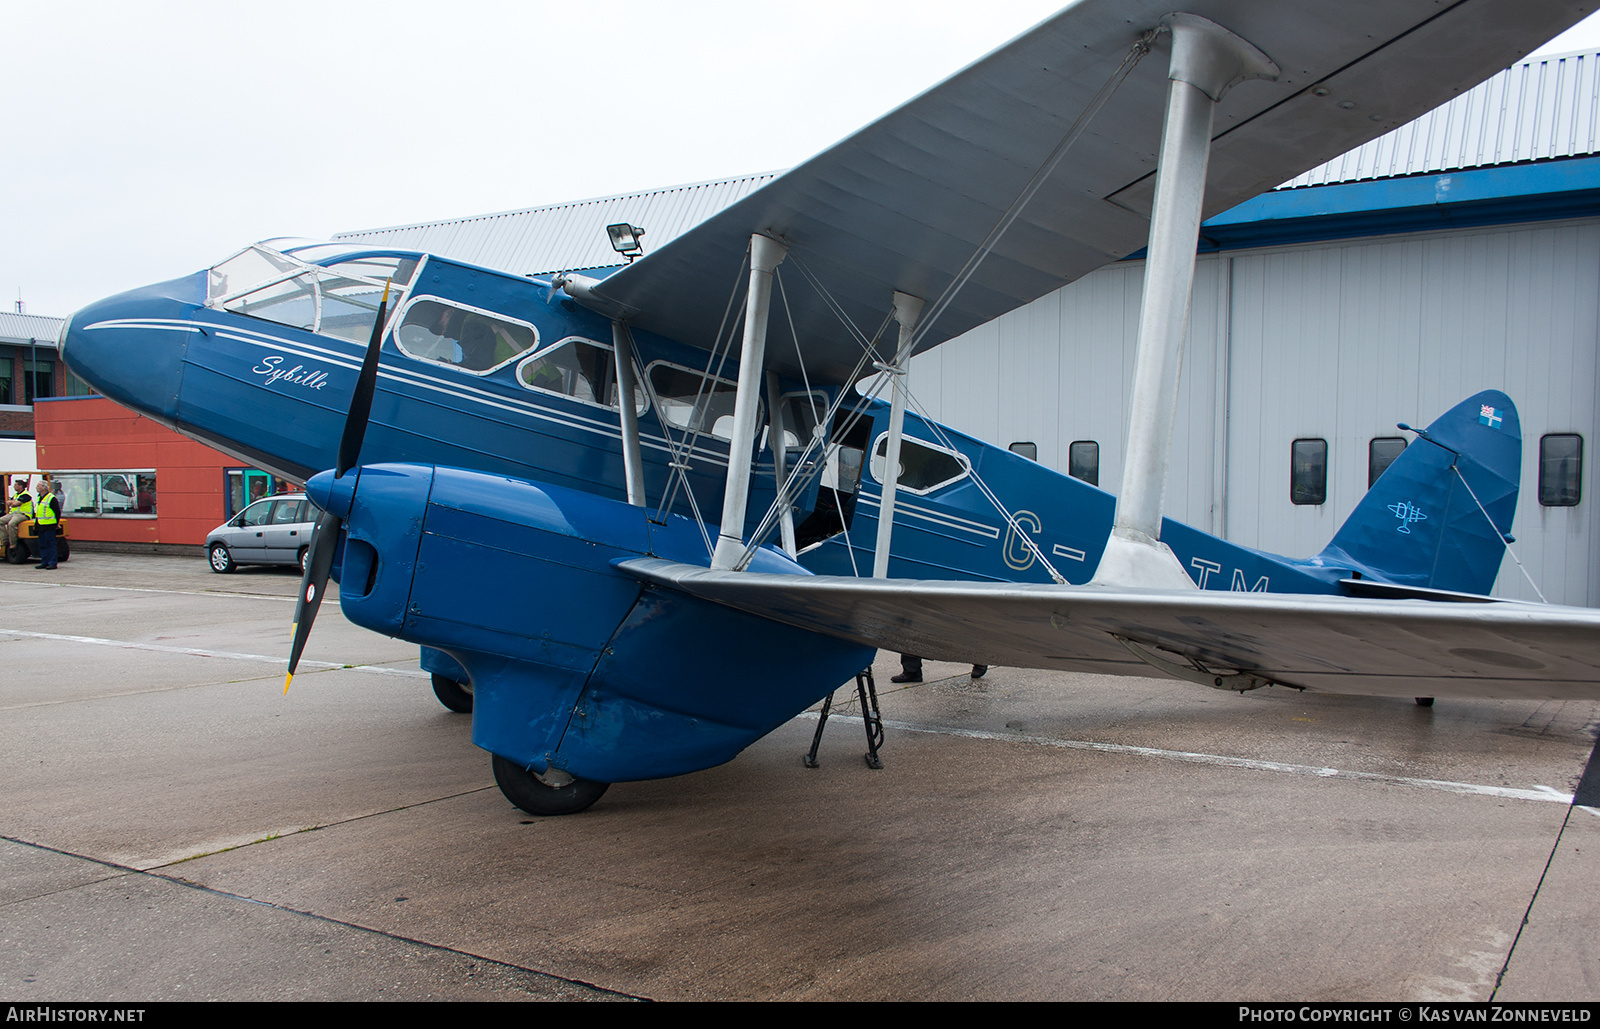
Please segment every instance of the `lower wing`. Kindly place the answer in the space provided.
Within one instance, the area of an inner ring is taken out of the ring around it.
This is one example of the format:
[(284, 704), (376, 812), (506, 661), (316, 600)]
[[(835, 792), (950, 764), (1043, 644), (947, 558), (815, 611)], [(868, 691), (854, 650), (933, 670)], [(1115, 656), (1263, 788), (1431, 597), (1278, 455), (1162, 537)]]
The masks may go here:
[(620, 562), (619, 568), (650, 583), (828, 636), (933, 659), (1123, 675), (1151, 675), (1151, 667), (1223, 688), (1245, 689), (1270, 683), (1322, 692), (1369, 695), (1557, 699), (1600, 698), (1600, 610), (1509, 602), (1470, 604), (1283, 594), (1114, 589), (1101, 587), (889, 580), (721, 572), (654, 559)]

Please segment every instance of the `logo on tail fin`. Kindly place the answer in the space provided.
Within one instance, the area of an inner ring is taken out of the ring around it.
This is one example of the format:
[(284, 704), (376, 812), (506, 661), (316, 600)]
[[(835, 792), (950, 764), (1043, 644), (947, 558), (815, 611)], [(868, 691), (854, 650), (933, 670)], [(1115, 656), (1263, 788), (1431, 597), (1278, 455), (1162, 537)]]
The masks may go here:
[(1499, 429), (1503, 421), (1503, 415), (1495, 408), (1488, 405), (1481, 405), (1480, 410), (1479, 423), (1494, 429)]
[[(1400, 501), (1387, 507), (1400, 521), (1397, 531), (1401, 533), (1410, 534), (1409, 526), (1413, 523), (1427, 519), (1427, 515), (1408, 501)], [(1491, 410), (1485, 407), (1486, 411)]]

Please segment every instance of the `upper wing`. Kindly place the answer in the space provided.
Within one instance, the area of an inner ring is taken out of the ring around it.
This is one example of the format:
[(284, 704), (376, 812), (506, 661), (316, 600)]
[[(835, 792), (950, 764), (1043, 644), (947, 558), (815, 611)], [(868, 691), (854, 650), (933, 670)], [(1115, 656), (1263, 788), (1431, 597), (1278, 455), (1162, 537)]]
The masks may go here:
[[(1205, 214), (1220, 212), (1420, 115), (1505, 67), (1578, 20), (1590, 8), (1573, 0), (1302, 0), (1083, 0), (602, 282), (594, 292), (632, 312), (635, 325), (693, 344), (710, 346), (750, 235), (758, 231), (783, 239), (827, 287), (849, 317), (869, 333), (883, 318), (895, 289), (931, 301), (947, 286), (1139, 37), (1174, 8), (1212, 19), (1261, 48), (1284, 70), (1280, 80), (1236, 86), (1217, 108)], [(1162, 43), (1126, 80), (977, 273), (918, 344), (926, 350), (1144, 246), (1166, 90), (1167, 43)], [(821, 298), (797, 277), (787, 278), (787, 301), (812, 374), (839, 380), (860, 354)], [(768, 367), (795, 372), (794, 345), (783, 331), (769, 339)]]
[(1293, 687), (1344, 694), (1564, 699), (1600, 697), (1600, 610), (1515, 603), (1464, 604), (1257, 593), (1182, 592), (955, 582), (926, 582), (721, 572), (652, 559), (637, 559), (619, 565), (639, 578), (781, 622), (836, 637), (934, 659), (1127, 675), (1153, 674), (1118, 638), (1161, 651), (1174, 664), (1190, 658), (1219, 673), (1238, 670)]

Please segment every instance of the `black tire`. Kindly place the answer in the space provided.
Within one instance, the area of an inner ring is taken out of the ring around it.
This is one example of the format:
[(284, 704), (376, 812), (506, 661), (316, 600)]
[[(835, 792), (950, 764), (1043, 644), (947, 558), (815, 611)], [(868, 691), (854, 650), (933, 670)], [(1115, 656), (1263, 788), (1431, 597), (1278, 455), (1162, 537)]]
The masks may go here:
[(208, 550), (208, 561), (213, 572), (221, 574), (232, 573), (237, 566), (232, 557), (231, 553), (225, 545), (220, 543), (215, 543)]
[(66, 561), (70, 559), (70, 544), (68, 540), (64, 539), (59, 539), (57, 545), (58, 557), (58, 561)]
[(309, 547), (303, 547), (298, 551), (297, 564), (300, 572), (303, 577), (307, 569)]
[(24, 564), (30, 559), (30, 552), (26, 541), (19, 539), (18, 543), (8, 550), (5, 556), (6, 561), (12, 564)]
[(1435, 698), (1431, 697), (1416, 697), (1415, 700), (1416, 705), (1421, 707), (1430, 708), (1434, 705)]
[(432, 678), (433, 689), (437, 698), (444, 707), (455, 713), (470, 713), (473, 709), (473, 695), (469, 686), (463, 685), (448, 677), (434, 672)]
[(538, 816), (554, 816), (580, 813), (593, 805), (608, 789), (609, 784), (583, 779), (575, 779), (567, 785), (557, 788), (546, 785), (525, 768), (498, 755), (492, 755), (492, 765), (497, 784), (506, 798), (523, 811)]

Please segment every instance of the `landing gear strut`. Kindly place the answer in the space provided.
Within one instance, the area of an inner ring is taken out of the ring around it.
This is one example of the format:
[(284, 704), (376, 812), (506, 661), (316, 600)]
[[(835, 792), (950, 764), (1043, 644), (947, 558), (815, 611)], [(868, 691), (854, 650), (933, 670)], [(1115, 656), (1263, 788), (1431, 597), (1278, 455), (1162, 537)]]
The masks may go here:
[[(589, 808), (605, 793), (610, 784), (568, 776), (553, 769), (542, 779), (526, 768), (498, 755), (492, 755), (492, 766), (497, 784), (507, 799), (524, 811), (539, 816), (574, 814)], [(566, 780), (558, 785), (552, 785), (557, 779)]]
[[(884, 767), (878, 752), (884, 740), (884, 730), (871, 668), (869, 667), (856, 675), (856, 687), (861, 706), (868, 747), (864, 759), (869, 768), (880, 769)], [(819, 716), (818, 724), (810, 750), (803, 760), (807, 768), (819, 768), (817, 753), (831, 708), (833, 697), (831, 693), (825, 700)]]

